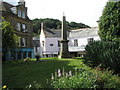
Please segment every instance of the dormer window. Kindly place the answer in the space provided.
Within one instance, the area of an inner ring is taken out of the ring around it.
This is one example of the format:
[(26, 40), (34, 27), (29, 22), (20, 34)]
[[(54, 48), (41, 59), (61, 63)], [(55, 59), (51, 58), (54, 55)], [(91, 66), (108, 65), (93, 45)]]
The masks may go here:
[(25, 18), (25, 12), (22, 12), (22, 18)]
[(12, 7), (11, 10), (14, 14), (17, 14), (17, 8), (16, 7)]
[(21, 17), (21, 12), (22, 11), (18, 10), (18, 16)]

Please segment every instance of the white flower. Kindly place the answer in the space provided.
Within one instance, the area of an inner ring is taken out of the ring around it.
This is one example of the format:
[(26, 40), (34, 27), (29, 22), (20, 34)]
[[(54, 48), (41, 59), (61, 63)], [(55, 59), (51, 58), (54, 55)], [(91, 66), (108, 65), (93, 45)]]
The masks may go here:
[(30, 83), (29, 87), (30, 89), (32, 85)]
[(58, 77), (62, 76), (61, 75), (60, 69), (58, 69)]
[(51, 79), (53, 80), (54, 79), (53, 72), (52, 75)]
[(66, 73), (66, 77), (68, 77), (68, 73)]
[(58, 69), (58, 74), (60, 71), (60, 69)]
[(69, 76), (72, 76), (72, 73), (70, 69), (69, 74)]

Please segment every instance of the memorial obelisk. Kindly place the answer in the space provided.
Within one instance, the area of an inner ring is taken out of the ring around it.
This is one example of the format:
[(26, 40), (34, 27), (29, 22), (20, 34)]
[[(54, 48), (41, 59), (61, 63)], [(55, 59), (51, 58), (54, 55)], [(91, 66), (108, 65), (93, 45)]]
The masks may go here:
[(66, 18), (63, 14), (62, 22), (62, 26), (61, 35), (60, 46), (60, 50), (58, 58), (70, 58), (70, 54), (68, 50), (68, 44), (69, 40), (67, 40), (67, 29), (66, 22)]

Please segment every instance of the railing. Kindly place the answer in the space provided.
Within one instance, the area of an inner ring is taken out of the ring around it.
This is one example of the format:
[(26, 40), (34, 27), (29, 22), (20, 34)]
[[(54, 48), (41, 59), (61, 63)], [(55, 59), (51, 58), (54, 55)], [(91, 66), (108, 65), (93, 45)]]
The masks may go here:
[(85, 51), (85, 46), (83, 45), (81, 46), (69, 46), (69, 51), (72, 52)]

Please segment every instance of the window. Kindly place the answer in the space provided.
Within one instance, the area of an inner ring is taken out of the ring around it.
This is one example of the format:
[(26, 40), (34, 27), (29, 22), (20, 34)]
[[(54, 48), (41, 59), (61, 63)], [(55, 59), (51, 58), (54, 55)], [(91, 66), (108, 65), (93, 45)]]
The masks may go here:
[(50, 46), (53, 46), (53, 44), (50, 44)]
[(88, 38), (88, 43), (93, 41), (95, 39), (91, 38)]
[(78, 40), (76, 38), (74, 41), (74, 46), (78, 46)]
[(24, 47), (26, 46), (26, 42), (25, 38), (21, 38), (21, 46)]
[(22, 11), (18, 10), (18, 16), (21, 17), (21, 12)]
[(22, 24), (22, 32), (26, 32), (26, 24)]
[(58, 47), (60, 47), (60, 41), (58, 41)]
[(16, 27), (17, 31), (21, 31), (21, 25), (18, 21), (17, 25), (17, 29)]
[(42, 44), (44, 48), (44, 41), (42, 41)]
[(25, 12), (22, 12), (22, 18), (25, 18)]
[(18, 45), (20, 48), (21, 44), (20, 46), (21, 42), (21, 37), (18, 37)]

